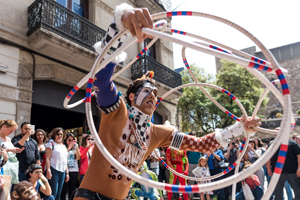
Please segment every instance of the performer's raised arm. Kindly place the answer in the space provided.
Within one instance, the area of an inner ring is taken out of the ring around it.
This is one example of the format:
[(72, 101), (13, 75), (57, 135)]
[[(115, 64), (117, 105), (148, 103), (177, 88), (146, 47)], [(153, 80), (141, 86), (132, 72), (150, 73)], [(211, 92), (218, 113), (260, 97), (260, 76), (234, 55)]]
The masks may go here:
[[(107, 31), (105, 36), (103, 40), (95, 44), (94, 47), (99, 54), (101, 54), (104, 48), (111, 39), (121, 31), (127, 26), (133, 36), (137, 36), (138, 40), (142, 42), (147, 36), (142, 34), (141, 27), (152, 28), (153, 24), (148, 11), (145, 8), (141, 9), (135, 9), (131, 6), (124, 3), (116, 7), (115, 16)], [(111, 79), (116, 64), (123, 61), (126, 57), (126, 53), (122, 53), (118, 56), (104, 68), (97, 73), (94, 80), (93, 86), (96, 93), (96, 97), (97, 103), (102, 111), (107, 114), (117, 109), (120, 105), (120, 101), (117, 89), (114, 83)], [(121, 47), (126, 36), (122, 36), (121, 38), (114, 43), (110, 49), (106, 54), (103, 59), (107, 59), (115, 50)]]
[(226, 128), (222, 131), (217, 128), (215, 132), (199, 138), (193, 136), (187, 135), (179, 131), (173, 131), (172, 136), (170, 139), (171, 142), (170, 147), (176, 150), (195, 151), (204, 153), (208, 151), (211, 151), (220, 147), (221, 146), (226, 147), (228, 144), (227, 140), (232, 137), (236, 137), (243, 134), (244, 131), (246, 130), (251, 133), (257, 132), (252, 128), (259, 126), (261, 123), (259, 118), (254, 119), (250, 118), (246, 121), (242, 116), (240, 122), (237, 122), (233, 125)]

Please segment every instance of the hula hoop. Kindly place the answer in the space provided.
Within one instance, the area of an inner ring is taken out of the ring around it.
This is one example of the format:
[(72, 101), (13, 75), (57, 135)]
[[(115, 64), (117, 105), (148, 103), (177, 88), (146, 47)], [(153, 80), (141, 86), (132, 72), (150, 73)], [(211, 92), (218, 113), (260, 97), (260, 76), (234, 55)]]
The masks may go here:
[[(272, 192), (280, 176), (285, 160), (287, 149), (288, 139), (285, 135), (289, 134), (290, 127), (286, 124), (290, 124), (291, 120), (291, 99), (290, 94), (286, 80), (282, 72), (279, 68), (279, 65), (270, 52), (264, 47), (262, 43), (253, 36), (247, 31), (241, 27), (229, 21), (216, 16), (203, 13), (182, 11), (183, 12), (165, 12), (152, 15), (152, 19), (156, 20), (161, 18), (184, 15), (189, 16), (198, 16), (213, 19), (224, 23), (236, 29), (250, 38), (262, 51), (264, 55), (270, 63), (273, 68), (255, 63), (253, 65), (254, 68), (270, 71), (275, 71), (281, 83), (283, 91), (283, 97), (284, 113), (281, 128), (271, 147), (273, 147), (268, 149), (268, 154), (264, 154), (259, 160), (262, 162), (255, 162), (253, 166), (238, 174), (236, 174), (223, 180), (203, 185), (182, 186), (160, 183), (153, 181), (147, 180), (128, 170), (112, 157), (104, 146), (97, 133), (91, 115), (91, 103), (90, 101), (92, 84), (94, 75), (98, 71), (104, 66), (123, 49), (133, 43), (135, 38), (126, 43), (116, 51), (106, 60), (101, 65), (99, 61), (103, 58), (108, 49), (114, 41), (129, 31), (125, 30), (116, 35), (107, 45), (96, 61), (91, 71), (88, 75), (89, 79), (86, 93), (86, 105), (88, 124), (91, 131), (95, 139), (96, 144), (102, 154), (111, 164), (125, 175), (134, 180), (144, 185), (162, 190), (165, 190), (175, 192), (200, 192), (212, 190), (219, 188), (228, 186), (233, 182), (241, 181), (253, 173), (270, 159), (282, 142), (280, 152), (283, 156), (280, 160), (278, 159), (272, 178), (267, 191), (262, 199), (268, 199)], [(250, 64), (246, 59), (234, 58), (221, 52), (214, 51), (194, 44), (183, 41), (150, 29), (143, 28), (142, 32), (146, 34), (165, 39), (172, 42), (176, 42), (185, 46), (207, 53), (247, 66)], [(280, 93), (272, 88), (270, 88), (266, 85), (276, 96), (280, 96)], [(256, 70), (250, 68), (246, 69), (258, 77)], [(81, 84), (77, 84), (78, 88)]]
[[(161, 159), (158, 156), (155, 151), (154, 151), (160, 162), (168, 169), (178, 176), (186, 179), (200, 181), (214, 179), (224, 175), (231, 171), (233, 169), (237, 166), (243, 157), (244, 153), (245, 153), (247, 148), (244, 148), (246, 143), (246, 142), (250, 136), (250, 134), (246, 132), (246, 136), (243, 141), (242, 144), (239, 157), (238, 158), (231, 166), (222, 172), (213, 176), (212, 176), (205, 178), (199, 178), (187, 176), (179, 173), (174, 170)], [(174, 88), (168, 92), (160, 98), (155, 106), (155, 108), (157, 107), (162, 100), (175, 91), (176, 91), (185, 87), (196, 86), (197, 86), (204, 90), (208, 95), (208, 98), (216, 103), (217, 107), (220, 104), (207, 93), (203, 87), (203, 86), (208, 87), (210, 87), (220, 91), (226, 94), (232, 98), (237, 104), (242, 111), (245, 116), (247, 116), (247, 114), (243, 106), (237, 98), (226, 90), (217, 86), (210, 84), (205, 83), (201, 83), (197, 82), (199, 83), (191, 83), (179, 86), (175, 88)], [(224, 109), (226, 111), (222, 111), (232, 118), (238, 121), (239, 121), (239, 118), (238, 118), (234, 115), (221, 106), (223, 108), (219, 108), (222, 110)]]

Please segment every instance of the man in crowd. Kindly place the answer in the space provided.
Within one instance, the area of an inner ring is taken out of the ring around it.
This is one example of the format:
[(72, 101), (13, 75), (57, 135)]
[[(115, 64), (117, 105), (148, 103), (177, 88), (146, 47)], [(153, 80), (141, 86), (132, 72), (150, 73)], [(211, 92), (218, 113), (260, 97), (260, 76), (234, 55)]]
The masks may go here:
[[(285, 163), (280, 177), (274, 190), (275, 200), (278, 200), (283, 198), (283, 188), (286, 181), (288, 181), (288, 182), (294, 191), (296, 200), (300, 200), (300, 148), (298, 144), (292, 140), (289, 140), (288, 149), (287, 151)], [(270, 177), (273, 173), (275, 168), (279, 152), (279, 148), (278, 150), (273, 156), (270, 161), (267, 162), (267, 171)], [(275, 130), (279, 130), (278, 128)]]
[(21, 148), (25, 147), (25, 148), (21, 153), (17, 153), (17, 158), (19, 162), (19, 181), (27, 180), (26, 179), (25, 172), (29, 167), (31, 165), (37, 163), (35, 164), (40, 164), (40, 156), (38, 148), (37, 143), (36, 141), (30, 138), (30, 135), (34, 133), (34, 130), (31, 130), (31, 126), (30, 122), (23, 122), (21, 125), (20, 130), (21, 134), (16, 136), (12, 138), (12, 142), (15, 147)]

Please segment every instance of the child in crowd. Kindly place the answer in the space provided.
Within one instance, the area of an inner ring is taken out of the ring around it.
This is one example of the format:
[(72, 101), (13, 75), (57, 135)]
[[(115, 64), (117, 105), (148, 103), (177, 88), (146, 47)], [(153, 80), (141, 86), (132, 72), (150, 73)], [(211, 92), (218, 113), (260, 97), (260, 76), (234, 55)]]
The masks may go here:
[[(207, 159), (204, 157), (200, 157), (197, 167), (191, 172), (198, 178), (205, 178), (210, 177), (210, 174), (207, 162)], [(210, 200), (210, 194), (214, 194), (213, 193), (212, 191), (208, 191), (206, 192), (202, 192), (200, 198), (201, 196), (201, 200), (204, 200), (204, 194), (206, 194), (206, 200)], [(210, 180), (205, 180), (207, 181), (200, 181), (199, 183), (201, 184), (210, 183)]]

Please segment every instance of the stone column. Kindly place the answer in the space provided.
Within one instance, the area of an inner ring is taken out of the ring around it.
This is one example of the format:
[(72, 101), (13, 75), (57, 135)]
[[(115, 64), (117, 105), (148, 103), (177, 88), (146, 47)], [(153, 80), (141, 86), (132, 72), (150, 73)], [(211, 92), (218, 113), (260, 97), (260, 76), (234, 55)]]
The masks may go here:
[(33, 64), (24, 63), (20, 62), (19, 67), (18, 81), (18, 85), (19, 91), (18, 89), (17, 107), (16, 118), (17, 122), (20, 126), (21, 122), (28, 121), (30, 122), (31, 111), (32, 101), (32, 96), (33, 90), (32, 92), (33, 78)]

